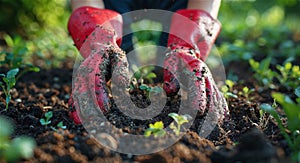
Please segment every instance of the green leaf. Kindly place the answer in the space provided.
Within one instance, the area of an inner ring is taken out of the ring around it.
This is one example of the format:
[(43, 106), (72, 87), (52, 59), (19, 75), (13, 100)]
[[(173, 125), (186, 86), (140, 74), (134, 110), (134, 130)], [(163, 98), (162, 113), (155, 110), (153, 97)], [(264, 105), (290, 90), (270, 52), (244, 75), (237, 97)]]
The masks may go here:
[(259, 63), (252, 59), (251, 60), (250, 58), (249, 63), (252, 68), (252, 69), (256, 70), (259, 69)]
[(272, 58), (267, 58), (263, 60), (262, 59), (260, 66), (259, 65), (260, 70), (264, 70), (262, 71), (269, 69), (269, 68)]
[(49, 112), (45, 113), (45, 117), (48, 119), (52, 118), (53, 114), (53, 112), (51, 111), (47, 111)]
[(156, 86), (152, 88), (151, 91), (156, 93), (160, 93), (163, 92), (163, 88)]
[(63, 129), (66, 129), (66, 126), (63, 125), (63, 121), (60, 121), (57, 125), (57, 127), (59, 127)]
[(150, 73), (144, 78), (148, 79), (152, 79), (157, 77), (155, 73), (152, 72)]
[(40, 119), (40, 123), (43, 125), (47, 124), (46, 123), (45, 119)]
[(30, 66), (29, 71), (35, 72), (39, 72), (40, 70), (40, 68), (36, 67), (31, 67)]
[(249, 88), (247, 87), (243, 87), (243, 91), (244, 93), (248, 93), (249, 92)]
[(176, 113), (169, 113), (168, 116), (172, 117), (176, 122), (178, 125), (178, 119), (179, 121), (178, 116), (180, 116)]
[(225, 85), (221, 87), (221, 91), (224, 93), (229, 91), (229, 90), (228, 86), (225, 86)]
[(15, 78), (15, 77), (19, 71), (19, 68), (14, 68), (16, 69), (12, 69), (7, 72), (7, 78)]
[(149, 128), (144, 132), (144, 136), (149, 137), (152, 133), (152, 132)]
[(148, 86), (144, 84), (143, 84), (138, 87), (142, 90), (148, 90), (149, 86)]
[(227, 86), (228, 84), (228, 86), (231, 90), (234, 85), (234, 82), (230, 80), (226, 80), (225, 82)]
[(288, 119), (288, 128), (293, 131), (300, 129), (300, 106), (296, 104), (287, 96), (280, 93), (272, 93), (272, 97), (277, 100), (278, 103), (281, 104)]
[(228, 92), (225, 94), (229, 97), (236, 98), (238, 98), (238, 96), (230, 92)]
[(263, 103), (265, 104), (260, 105), (260, 108), (265, 112), (270, 113), (273, 117), (278, 116), (277, 112), (275, 110), (271, 105), (267, 104)]
[(164, 127), (164, 125), (162, 121), (157, 121), (159, 122), (156, 122), (153, 124), (148, 125), (151, 127), (149, 128), (159, 129), (163, 129)]
[(5, 41), (8, 46), (9, 47), (13, 47), (14, 46), (14, 42), (12, 38), (8, 35), (5, 35), (4, 38)]
[(286, 63), (284, 67), (286, 71), (287, 70), (290, 70), (292, 68), (292, 64), (289, 62), (287, 63)]

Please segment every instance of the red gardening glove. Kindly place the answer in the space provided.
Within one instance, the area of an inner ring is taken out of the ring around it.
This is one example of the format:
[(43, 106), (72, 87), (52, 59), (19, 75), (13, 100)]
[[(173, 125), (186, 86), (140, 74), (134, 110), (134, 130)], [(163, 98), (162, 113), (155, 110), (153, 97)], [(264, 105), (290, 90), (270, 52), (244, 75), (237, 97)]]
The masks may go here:
[(188, 85), (188, 96), (190, 101), (191, 107), (199, 110), (203, 116), (207, 111), (212, 112), (216, 115), (219, 121), (222, 121), (225, 116), (229, 113), (226, 101), (218, 89), (209, 70), (204, 61), (207, 57), (214, 42), (219, 33), (221, 27), (220, 23), (212, 18), (209, 14), (204, 11), (198, 10), (178, 10), (173, 16), (170, 29), (170, 33), (168, 41), (168, 47), (172, 50), (167, 55), (164, 64), (165, 69), (164, 76), (164, 89), (168, 95), (174, 95), (179, 91), (180, 85), (178, 79), (180, 79), (185, 82), (180, 82)]
[(108, 94), (108, 89), (105, 83), (111, 78), (111, 74), (114, 70), (118, 74), (116, 79), (117, 83), (123, 85), (127, 83), (128, 65), (126, 55), (119, 47), (122, 35), (122, 19), (121, 15), (111, 10), (101, 9), (90, 7), (82, 7), (75, 10), (70, 17), (68, 24), (68, 29), (76, 46), (80, 51), (81, 54), (85, 59), (80, 65), (77, 71), (75, 81), (73, 79), (73, 94), (69, 101), (70, 111), (70, 116), (76, 124), (81, 124), (80, 119), (78, 115), (80, 111), (78, 107), (79, 101), (73, 98), (74, 94), (81, 95), (89, 91), (94, 91), (96, 98), (94, 103), (98, 105), (101, 110), (105, 113), (111, 106)]

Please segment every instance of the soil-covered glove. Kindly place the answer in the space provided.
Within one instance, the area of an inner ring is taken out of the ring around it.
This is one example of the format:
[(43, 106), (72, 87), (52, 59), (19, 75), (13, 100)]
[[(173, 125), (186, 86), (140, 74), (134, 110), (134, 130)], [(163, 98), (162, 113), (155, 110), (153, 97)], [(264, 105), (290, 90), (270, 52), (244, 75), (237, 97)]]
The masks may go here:
[(201, 10), (179, 10), (173, 15), (171, 23), (168, 42), (168, 46), (171, 51), (166, 54), (166, 58), (164, 62), (164, 89), (168, 95), (175, 95), (179, 90), (181, 81), (187, 85), (188, 89), (188, 95), (190, 102), (192, 108), (199, 109), (200, 113), (203, 115), (208, 112), (213, 112), (221, 122), (228, 113), (229, 113), (226, 101), (219, 91), (209, 70), (204, 61), (207, 57), (214, 42), (219, 33), (221, 26), (219, 22), (215, 20), (207, 13)]
[[(76, 47), (80, 50), (81, 55), (84, 57), (84, 61), (80, 65), (76, 74), (76, 81), (73, 81), (73, 93), (83, 94), (89, 91), (94, 91), (96, 96), (95, 102), (103, 112), (107, 111), (111, 105), (108, 94), (107, 82), (111, 77), (111, 73), (114, 71), (117, 83), (123, 85), (127, 83), (128, 65), (126, 55), (119, 47), (121, 43), (122, 33), (122, 16), (116, 12), (109, 10), (90, 7), (82, 7), (75, 10), (70, 17), (68, 24), (68, 29), (72, 37)], [(78, 105), (79, 102), (71, 96), (69, 101), (70, 111), (70, 115), (76, 124), (80, 124)]]

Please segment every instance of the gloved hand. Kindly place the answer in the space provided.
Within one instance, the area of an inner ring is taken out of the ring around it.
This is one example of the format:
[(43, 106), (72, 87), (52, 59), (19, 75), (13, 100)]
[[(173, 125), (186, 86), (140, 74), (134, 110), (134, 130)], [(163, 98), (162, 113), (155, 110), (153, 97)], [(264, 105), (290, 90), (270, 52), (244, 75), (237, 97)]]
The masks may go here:
[(221, 26), (219, 22), (215, 20), (207, 13), (201, 10), (179, 10), (173, 15), (170, 28), (168, 43), (168, 47), (171, 51), (166, 56), (164, 63), (164, 89), (168, 95), (174, 95), (179, 91), (180, 87), (179, 79), (192, 82), (188, 84), (188, 96), (190, 101), (191, 107), (199, 110), (202, 116), (207, 112), (213, 112), (221, 122), (229, 113), (226, 101), (218, 89), (209, 70), (204, 61), (207, 57), (214, 42), (219, 33)]
[[(94, 91), (96, 95), (95, 101), (103, 112), (107, 111), (111, 105), (108, 94), (107, 82), (111, 77), (111, 73), (115, 71), (117, 79), (113, 79), (119, 84), (126, 84), (128, 81), (127, 77), (128, 71), (128, 65), (126, 55), (119, 47), (121, 43), (122, 33), (122, 16), (116, 12), (109, 10), (90, 7), (82, 7), (75, 10), (70, 17), (68, 24), (68, 29), (78, 50), (80, 50), (81, 55), (84, 57), (84, 61), (79, 66), (78, 70), (87, 70), (84, 72), (95, 72), (91, 73), (77, 72), (77, 79), (74, 83), (72, 93), (84, 93), (90, 91)], [(81, 124), (80, 119), (78, 115), (79, 111), (77, 106), (79, 101), (77, 101), (71, 96), (69, 101), (70, 111), (70, 116), (76, 124)]]

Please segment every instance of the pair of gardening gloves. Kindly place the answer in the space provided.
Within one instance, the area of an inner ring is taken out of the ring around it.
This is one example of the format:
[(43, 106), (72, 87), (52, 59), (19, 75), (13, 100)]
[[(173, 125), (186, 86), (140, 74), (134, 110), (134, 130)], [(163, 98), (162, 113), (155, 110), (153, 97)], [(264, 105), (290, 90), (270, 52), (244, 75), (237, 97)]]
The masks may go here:
[[(213, 112), (221, 122), (228, 114), (228, 108), (225, 100), (219, 91), (208, 68), (204, 62), (207, 57), (214, 42), (219, 33), (221, 25), (206, 12), (201, 10), (179, 10), (173, 16), (171, 23), (168, 41), (167, 45), (170, 50), (165, 56), (164, 65), (164, 83), (163, 87), (167, 95), (171, 96), (178, 93), (180, 86), (179, 78), (182, 78), (182, 72), (188, 72), (189, 81), (192, 85), (189, 91), (190, 108), (197, 109), (203, 115), (209, 112)], [(111, 10), (88, 7), (82, 7), (75, 10), (70, 17), (68, 24), (68, 29), (77, 48), (80, 52), (84, 59), (79, 67), (95, 73), (80, 74), (74, 83), (72, 91), (82, 93), (89, 91), (95, 91), (96, 98), (95, 101), (103, 112), (107, 112), (110, 108), (109, 90), (107, 86), (107, 81), (114, 80), (119, 85), (124, 87), (129, 84), (128, 75), (128, 64), (125, 52), (120, 49), (122, 34), (122, 18), (120, 14)], [(70, 115), (76, 124), (81, 123), (78, 113), (80, 112), (77, 106), (78, 102), (71, 96), (69, 101), (70, 111)], [(89, 83), (83, 85), (80, 83)], [(113, 80), (111, 74), (113, 72)]]

